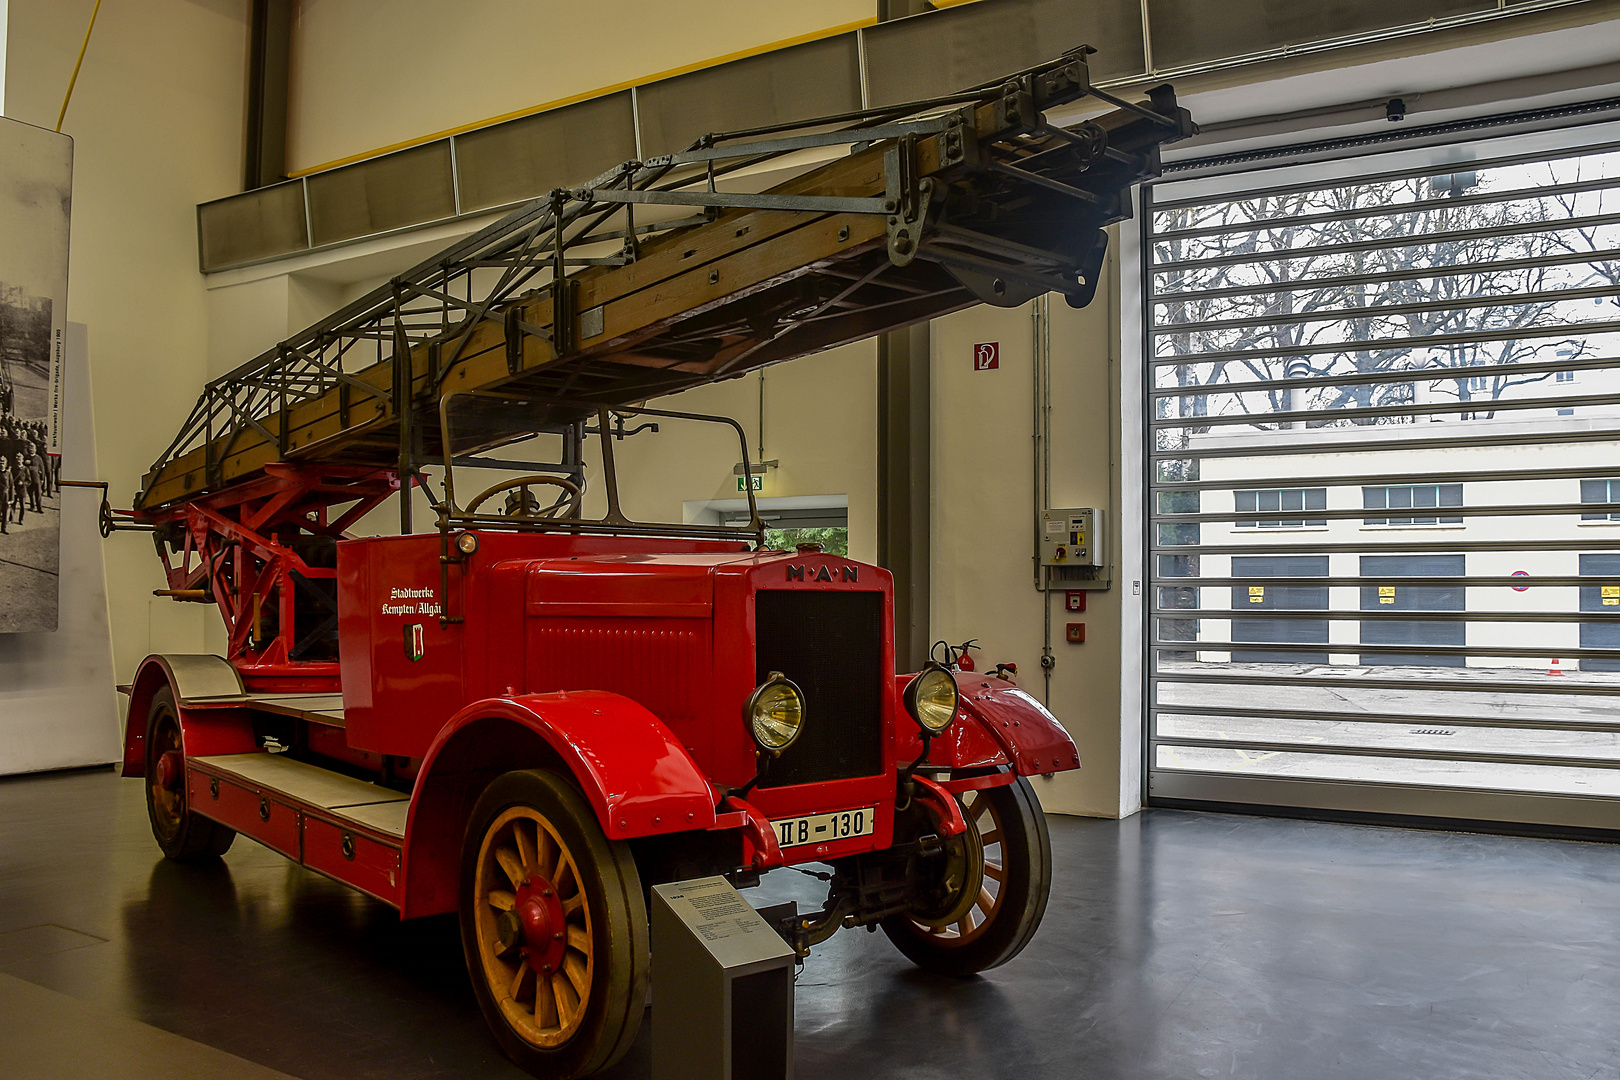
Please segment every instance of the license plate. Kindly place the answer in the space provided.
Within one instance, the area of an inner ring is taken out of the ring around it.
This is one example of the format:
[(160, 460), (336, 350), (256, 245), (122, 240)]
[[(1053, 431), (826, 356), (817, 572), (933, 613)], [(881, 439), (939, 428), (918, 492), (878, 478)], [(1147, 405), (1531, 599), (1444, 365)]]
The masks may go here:
[(862, 808), (787, 819), (773, 820), (771, 824), (777, 835), (779, 846), (786, 847), (839, 840), (868, 835), (875, 832), (875, 808)]

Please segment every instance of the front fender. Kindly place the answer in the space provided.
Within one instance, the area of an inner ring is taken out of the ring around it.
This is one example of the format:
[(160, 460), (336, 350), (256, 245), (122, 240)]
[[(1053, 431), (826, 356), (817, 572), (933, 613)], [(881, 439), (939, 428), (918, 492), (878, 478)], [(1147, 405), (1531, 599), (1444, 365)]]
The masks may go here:
[[(964, 708), (963, 715), (942, 734), (933, 738), (930, 745), (929, 762), (934, 765), (947, 766), (955, 770), (989, 768), (1010, 765), (1012, 760), (977, 718), (962, 722), (968, 713)], [(894, 705), (893, 710), (896, 719), (896, 758), (903, 762), (914, 760), (922, 749), (919, 728), (904, 706), (903, 698), (905, 689), (917, 675), (913, 674), (896, 675), (893, 682)]]
[(706, 777), (667, 726), (645, 707), (628, 698), (605, 691), (573, 691), (488, 699), (466, 706), (439, 733), (423, 760), (418, 786), (430, 775), (441, 750), (468, 724), (491, 719), (507, 719), (539, 735), (574, 775), (609, 839), (626, 839), (705, 828), (716, 824), (715, 800)]
[(1081, 764), (1075, 744), (1057, 718), (1034, 697), (1008, 680), (973, 673), (955, 672), (961, 699), (959, 723), (972, 719), (995, 741), (1010, 760), (1014, 770), (1021, 775), (1043, 774), (1078, 769)]

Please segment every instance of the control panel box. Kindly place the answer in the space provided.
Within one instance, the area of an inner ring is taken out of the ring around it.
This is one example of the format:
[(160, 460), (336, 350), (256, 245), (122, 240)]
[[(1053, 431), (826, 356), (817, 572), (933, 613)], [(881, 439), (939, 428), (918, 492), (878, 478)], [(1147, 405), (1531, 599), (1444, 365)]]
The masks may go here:
[(1040, 522), (1041, 564), (1050, 567), (1100, 567), (1104, 565), (1102, 546), (1103, 511), (1097, 508), (1067, 508), (1043, 510)]

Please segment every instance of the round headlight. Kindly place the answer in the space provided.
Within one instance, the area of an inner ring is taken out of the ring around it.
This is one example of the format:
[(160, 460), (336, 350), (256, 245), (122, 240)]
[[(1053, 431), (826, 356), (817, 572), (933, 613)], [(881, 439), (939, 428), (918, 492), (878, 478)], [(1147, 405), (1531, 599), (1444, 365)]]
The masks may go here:
[(907, 685), (904, 695), (905, 706), (916, 721), (931, 734), (938, 734), (944, 731), (956, 717), (959, 697), (955, 680), (948, 671), (936, 663), (932, 663)]
[(465, 556), (472, 556), (478, 549), (478, 536), (471, 532), (463, 532), (457, 537), (456, 546), (459, 552)]
[(755, 740), (761, 748), (773, 755), (778, 755), (792, 744), (802, 728), (804, 716), (804, 700), (799, 688), (779, 672), (772, 672), (764, 683), (753, 692), (745, 707), (745, 717)]

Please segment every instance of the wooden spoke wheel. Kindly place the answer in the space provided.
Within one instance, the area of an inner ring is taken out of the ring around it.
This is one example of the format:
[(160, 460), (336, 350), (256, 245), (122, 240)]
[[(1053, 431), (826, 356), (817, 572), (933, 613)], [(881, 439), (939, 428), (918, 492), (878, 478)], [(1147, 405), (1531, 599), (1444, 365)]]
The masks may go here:
[(640, 1025), (646, 994), (649, 931), (639, 877), (627, 845), (608, 841), (581, 795), (557, 774), (538, 770), (509, 773), (492, 782), (475, 807), (463, 851), (461, 922), (464, 951), (476, 994), (497, 1041), (513, 1060), (536, 1075), (561, 1078), (582, 1077), (609, 1067), (626, 1053)]
[(230, 847), (236, 834), (233, 830), (189, 810), (186, 799), (185, 764), (182, 734), (171, 688), (165, 686), (155, 693), (149, 710), (146, 734), (146, 789), (149, 818), (154, 835), (165, 856), (176, 861), (202, 861), (218, 858)]
[(967, 793), (960, 801), (970, 829), (975, 831), (983, 853), (983, 877), (976, 882), (978, 893), (967, 905), (951, 905), (961, 913), (952, 921), (922, 921), (910, 915), (893, 916), (882, 923), (885, 932), (904, 955), (923, 968), (943, 974), (965, 976), (1000, 965), (1015, 957), (1035, 934), (1044, 912), (1050, 888), (1050, 843), (1044, 815), (1028, 782), (1021, 777), (1011, 785)]

